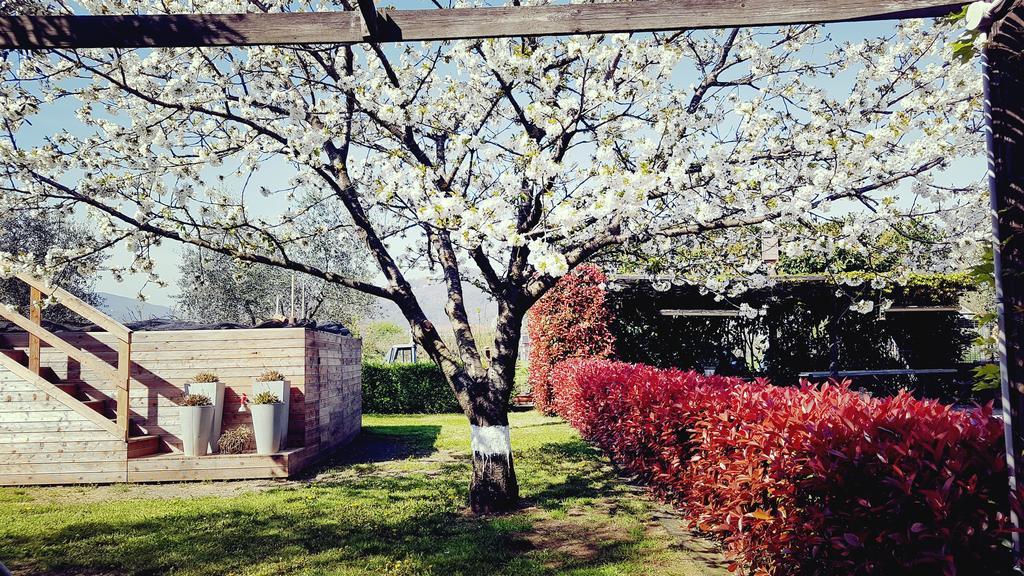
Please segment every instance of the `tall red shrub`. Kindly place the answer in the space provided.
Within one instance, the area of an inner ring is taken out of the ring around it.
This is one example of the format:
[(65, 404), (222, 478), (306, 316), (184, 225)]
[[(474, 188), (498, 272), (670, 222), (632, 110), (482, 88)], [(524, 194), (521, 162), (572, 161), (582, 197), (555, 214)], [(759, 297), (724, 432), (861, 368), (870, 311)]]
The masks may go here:
[(604, 286), (607, 277), (596, 266), (586, 265), (577, 268), (557, 282), (555, 286), (532, 307), (528, 315), (528, 331), (531, 342), (528, 377), (536, 407), (540, 411), (547, 414), (553, 414), (553, 401), (550, 377), (554, 364), (570, 358), (608, 358), (613, 352), (614, 338), (610, 330), (611, 314), (607, 305)]
[(694, 527), (718, 536), (739, 568), (761, 575), (823, 574), (935, 575), (1008, 573), (1011, 561), (1005, 545), (1004, 513), (1009, 509), (1001, 424), (988, 407), (960, 410), (905, 394), (873, 400), (834, 383), (785, 388), (760, 381), (748, 383), (735, 379), (604, 361), (573, 360), (556, 366), (552, 378), (558, 412), (610, 455), (617, 465), (648, 482), (656, 494), (681, 508)]

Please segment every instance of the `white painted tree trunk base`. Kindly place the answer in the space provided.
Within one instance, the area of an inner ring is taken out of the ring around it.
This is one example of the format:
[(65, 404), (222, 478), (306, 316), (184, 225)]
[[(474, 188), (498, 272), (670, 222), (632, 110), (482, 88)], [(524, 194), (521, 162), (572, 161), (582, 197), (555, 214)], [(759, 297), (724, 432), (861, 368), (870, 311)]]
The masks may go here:
[(470, 487), (470, 505), (473, 511), (480, 514), (500, 513), (515, 509), (518, 505), (518, 484), (514, 471), (509, 426), (471, 426), (471, 447), (473, 458), (473, 475)]

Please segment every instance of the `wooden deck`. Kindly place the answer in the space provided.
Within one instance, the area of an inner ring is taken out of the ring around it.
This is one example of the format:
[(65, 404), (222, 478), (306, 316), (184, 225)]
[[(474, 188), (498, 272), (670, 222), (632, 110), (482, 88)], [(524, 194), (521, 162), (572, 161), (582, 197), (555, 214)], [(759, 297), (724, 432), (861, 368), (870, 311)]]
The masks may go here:
[[(350, 441), (361, 429), (361, 341), (353, 338), (301, 328), (218, 330), (134, 331), (72, 295), (27, 276), (17, 276), (30, 287), (30, 303), (21, 311), (0, 306), (0, 316), (24, 331), (0, 334), (0, 485), (147, 482), (286, 477)], [(224, 385), (221, 431), (252, 425), (241, 399), (252, 395), (255, 378), (269, 369), (282, 373), (288, 388), (289, 414), (287, 438), (280, 453), (269, 455), (244, 454), (191, 457), (183, 456), (177, 404), (191, 378), (201, 372), (213, 372)], [(42, 327), (42, 297), (53, 299), (98, 327), (96, 332), (52, 332)]]
[[(39, 314), (33, 307), (26, 316), (9, 309), (0, 310), (0, 315), (26, 331), (0, 334), (0, 485), (106, 483), (288, 477), (309, 463), (349, 442), (359, 432), (361, 421), (360, 340), (348, 337), (298, 328), (134, 332), (66, 293), (31, 282), (33, 301), (49, 294), (106, 331), (52, 333), (42, 328)], [(269, 368), (282, 372), (288, 385), (290, 403), (287, 442), (280, 453), (271, 455), (242, 454), (189, 457), (182, 455), (177, 402), (187, 383), (197, 372), (215, 372), (225, 385), (222, 431), (251, 426), (250, 415), (242, 408), (242, 397), (252, 393), (254, 379)]]
[(200, 457), (187, 457), (180, 453), (155, 453), (129, 459), (123, 450), (85, 451), (72, 447), (66, 452), (44, 452), (30, 455), (22, 454), (5, 455), (5, 471), (0, 473), (0, 485), (97, 484), (131, 482), (167, 482), (277, 478), (287, 478), (299, 471), (308, 463), (310, 451), (305, 448), (295, 448), (271, 455), (259, 455), (252, 453), (233, 455), (212, 454)]
[(301, 469), (306, 462), (310, 451), (305, 448), (292, 448), (277, 454), (269, 455), (246, 454), (234, 455), (211, 454), (203, 457), (187, 457), (180, 453), (160, 453), (127, 460), (127, 482), (165, 482), (268, 478), (286, 478)]
[[(41, 343), (39, 376), (25, 362), (30, 343), (26, 333), (2, 334), (0, 342), (0, 485), (150, 482), (287, 477), (348, 442), (359, 432), (361, 420), (360, 340), (298, 328), (240, 330), (139, 332), (133, 334), (131, 383), (128, 393), (129, 437), (126, 441), (116, 423), (117, 382), (110, 381), (103, 372), (70, 360), (64, 350)], [(199, 371), (215, 372), (226, 385), (222, 430), (251, 425), (249, 413), (241, 408), (242, 395), (251, 395), (254, 378), (269, 368), (283, 372), (291, 390), (288, 441), (282, 453), (265, 456), (253, 454), (188, 457), (182, 455), (176, 399), (182, 395), (185, 383)], [(107, 363), (117, 362), (116, 344), (108, 333), (56, 333), (64, 342)]]

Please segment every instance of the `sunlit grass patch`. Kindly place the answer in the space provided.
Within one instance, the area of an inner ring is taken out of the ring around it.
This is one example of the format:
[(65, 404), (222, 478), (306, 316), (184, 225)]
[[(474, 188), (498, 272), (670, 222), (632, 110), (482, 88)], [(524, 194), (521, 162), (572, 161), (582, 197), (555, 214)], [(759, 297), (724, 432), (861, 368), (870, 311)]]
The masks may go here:
[[(465, 505), (470, 471), (468, 425), (462, 415), (417, 415), (365, 416), (363, 436), (347, 455), (344, 450), (311, 477), (272, 485), (236, 483), (239, 494), (204, 496), (204, 491), (220, 493), (225, 484), (197, 483), (162, 487), (164, 497), (152, 497), (154, 488), (142, 486), (0, 489), (0, 559), (17, 572), (53, 576), (71, 574), (183, 575), (383, 575), (402, 576), (597, 574), (688, 574), (680, 552), (671, 548), (668, 536), (650, 529), (649, 504), (626, 490), (605, 460), (562, 421), (529, 412), (512, 414), (512, 433), (524, 507), (520, 513), (479, 519), (467, 513)], [(374, 454), (383, 446), (388, 454)]]

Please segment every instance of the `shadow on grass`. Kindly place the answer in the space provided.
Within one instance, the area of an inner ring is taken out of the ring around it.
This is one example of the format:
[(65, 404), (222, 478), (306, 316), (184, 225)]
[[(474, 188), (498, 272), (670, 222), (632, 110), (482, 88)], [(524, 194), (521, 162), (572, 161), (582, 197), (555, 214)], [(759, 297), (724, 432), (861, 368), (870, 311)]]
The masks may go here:
[[(238, 497), (183, 500), (107, 502), (59, 507), (11, 502), (11, 509), (0, 512), (0, 556), (18, 575), (45, 576), (131, 576), (234, 574), (382, 574), (390, 576), (515, 575), (622, 573), (622, 564), (644, 563), (646, 537), (603, 518), (605, 508), (584, 503), (588, 516), (577, 518), (550, 513), (571, 501), (577, 509), (585, 500), (610, 501), (623, 495), (615, 473), (594, 447), (579, 439), (545, 444), (517, 454), (517, 463), (530, 511), (499, 517), (475, 518), (465, 513), (470, 461), (441, 464), (442, 474), (336, 477), (329, 475), (307, 485), (246, 494)], [(355, 443), (318, 468), (380, 462), (431, 455), (440, 426), (398, 426), (367, 429)]]
[(78, 522), (65, 528), (33, 538), (11, 537), (2, 547), (33, 551), (32, 558), (23, 558), (26, 574), (74, 573), (75, 568), (110, 571), (115, 574), (158, 575), (177, 573), (198, 574), (240, 573), (263, 564), (279, 566), (281, 573), (297, 570), (317, 572), (345, 567), (365, 566), (369, 573), (384, 573), (392, 562), (414, 560), (452, 573), (464, 568), (467, 572), (484, 573), (483, 564), (505, 563), (510, 559), (501, 555), (503, 534), (486, 524), (464, 520), (451, 513), (425, 511), (397, 521), (348, 517), (336, 521), (300, 506), (289, 510), (264, 511), (252, 510), (185, 511), (153, 520)]
[(558, 420), (556, 421), (540, 422), (529, 424), (519, 424), (513, 427), (513, 429), (518, 430), (524, 430), (533, 428), (553, 426), (564, 426), (565, 422)]
[(529, 487), (537, 487), (528, 496), (528, 503), (548, 510), (562, 508), (567, 499), (597, 499), (621, 496), (618, 478), (611, 467), (604, 462), (599, 451), (580, 439), (546, 444), (538, 448), (526, 451), (522, 454), (520, 470), (523, 482)]
[[(127, 575), (202, 574), (270, 574), (335, 574), (443, 575), (548, 574), (570, 569), (607, 566), (631, 560), (641, 542), (637, 535), (624, 534), (610, 540), (607, 534), (578, 526), (561, 539), (571, 538), (573, 546), (548, 547), (549, 538), (538, 539), (533, 531), (535, 519), (525, 514), (485, 518), (470, 517), (463, 512), (466, 493), (461, 479), (413, 477), (367, 478), (313, 484), (307, 488), (284, 489), (232, 499), (204, 499), (185, 501), (113, 503), (61, 512), (48, 506), (24, 513), (38, 513), (40, 522), (27, 522), (22, 529), (7, 530), (0, 544), (0, 556), (10, 561), (17, 574), (56, 576), (79, 574)], [(46, 515), (60, 515), (50, 523)]]
[(308, 480), (329, 469), (360, 464), (372, 464), (430, 456), (435, 452), (434, 444), (440, 433), (441, 427), (436, 425), (398, 425), (394, 426), (379, 426), (372, 428), (364, 428), (352, 442), (339, 448), (316, 464), (302, 471), (295, 479)]

